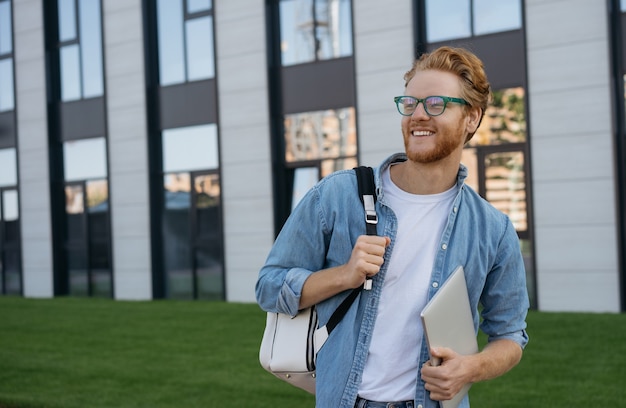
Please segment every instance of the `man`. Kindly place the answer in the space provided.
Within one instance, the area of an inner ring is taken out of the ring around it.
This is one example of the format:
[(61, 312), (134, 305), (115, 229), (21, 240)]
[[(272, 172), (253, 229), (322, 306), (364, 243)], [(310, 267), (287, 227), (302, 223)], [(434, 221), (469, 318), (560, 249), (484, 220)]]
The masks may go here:
[[(451, 399), (464, 385), (498, 377), (517, 365), (528, 340), (525, 319), (529, 304), (523, 262), (516, 233), (509, 219), (481, 198), (463, 182), (468, 172), (460, 163), (463, 146), (475, 133), (485, 112), (490, 95), (490, 87), (480, 60), (467, 50), (443, 47), (421, 57), (406, 74), (404, 96), (394, 98), (400, 115), (405, 154), (393, 155), (374, 171), (377, 190), (378, 236), (365, 235), (364, 217), (353, 170), (339, 171), (325, 178), (310, 191), (294, 211), (280, 233), (259, 276), (256, 289), (257, 299), (263, 310), (294, 315), (301, 309), (316, 304), (321, 326), (353, 288), (361, 286), (369, 277), (374, 281), (372, 290), (362, 292), (342, 321), (331, 334), (317, 356), (316, 403), (317, 407), (378, 407), (393, 402), (395, 407), (438, 407), (437, 401)], [(464, 266), (476, 330), (482, 316), (480, 327), (488, 336), (489, 344), (477, 354), (464, 356), (446, 348), (428, 350), (419, 316), (423, 307), (458, 265)], [(439, 366), (430, 365), (429, 352), (443, 361)], [(467, 396), (460, 406), (470, 406)]]

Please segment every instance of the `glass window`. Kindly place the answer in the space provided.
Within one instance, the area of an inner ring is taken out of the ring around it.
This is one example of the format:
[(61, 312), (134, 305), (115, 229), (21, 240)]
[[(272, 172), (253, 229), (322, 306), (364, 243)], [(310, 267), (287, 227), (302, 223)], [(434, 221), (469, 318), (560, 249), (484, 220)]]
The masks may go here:
[(0, 187), (7, 186), (13, 186), (17, 185), (17, 176), (16, 153), (16, 148), (6, 148), (4, 149), (0, 149)]
[(80, 68), (79, 46), (76, 44), (73, 45), (65, 46), (61, 48), (60, 53), (61, 77), (61, 97), (63, 101), (69, 101), (81, 99)]
[(281, 0), (279, 6), (281, 33), (281, 42), (282, 64), (285, 66), (309, 62), (317, 60), (329, 59), (352, 55), (352, 13), (350, 0)]
[(68, 141), (63, 143), (65, 180), (69, 181), (105, 178), (107, 177), (106, 143), (104, 138), (94, 138), (72, 141)]
[(208, 47), (207, 44), (213, 44), (213, 23), (211, 15), (187, 21), (185, 25), (187, 42), (187, 79), (190, 81), (208, 79), (215, 76), (213, 54), (213, 47)]
[(499, 152), (486, 155), (485, 160), (485, 177), (486, 199), (495, 207), (502, 212), (508, 215), (517, 231), (527, 231), (526, 187), (525, 182), (524, 154), (520, 151), (514, 151), (512, 152)]
[(214, 124), (209, 124), (164, 130), (162, 135), (163, 157), (163, 168), (165, 172), (173, 172), (206, 169), (215, 169), (219, 167), (217, 132), (217, 126)]
[(2, 215), (1, 219), (6, 222), (15, 221), (19, 218), (19, 211), (18, 194), (17, 190), (12, 189), (10, 190), (2, 190)]
[(0, 1), (0, 55), (11, 54), (12, 52), (12, 34), (11, 1)]
[(109, 251), (109, 223), (108, 200), (108, 183), (106, 179), (86, 181), (86, 189), (87, 195), (86, 199), (88, 223), (88, 232), (90, 285), (92, 295), (106, 297), (110, 297), (111, 293), (111, 273)]
[(194, 206), (196, 214), (194, 255), (197, 281), (197, 288), (198, 298), (213, 300), (223, 300), (224, 280), (222, 253), (222, 236), (220, 206), (220, 182), (217, 174), (204, 174), (195, 176), (193, 180), (194, 190)]
[(445, 1), (437, 0), (426, 0), (426, 6), (427, 36), (429, 42), (435, 42), (471, 36), (470, 17), (470, 0), (449, 0)]
[(521, 0), (448, 0), (444, 2), (437, 0), (426, 0), (427, 37), (429, 42), (437, 42), (504, 31), (520, 29), (522, 24)]
[[(63, 101), (69, 101), (100, 96), (104, 94), (103, 77), (102, 34), (101, 19), (101, 5), (99, 0), (59, 0), (59, 38), (61, 43), (60, 52), (61, 87), (61, 97)], [(78, 20), (78, 31), (76, 26)]]
[(187, 0), (187, 12), (191, 14), (192, 13), (193, 13), (210, 10), (212, 7), (212, 1), (210, 0)]
[(524, 88), (519, 87), (502, 90), (493, 91), (493, 98), (492, 102), (487, 109), (479, 129), (469, 143), (470, 146), (481, 145), (488, 145), (526, 142), (525, 96)]
[(626, 11), (626, 0), (620, 0), (620, 8), (622, 12)]
[(521, 8), (521, 4), (520, 0), (474, 0), (473, 19), (474, 17), (474, 35), (480, 35), (517, 29), (521, 28), (522, 23)]
[(320, 180), (319, 169), (316, 167), (302, 167), (296, 169), (294, 177), (292, 199), (292, 211), (308, 191)]
[(83, 242), (85, 227), (85, 220), (82, 215), (84, 212), (84, 195), (83, 186), (80, 184), (73, 184), (65, 186), (65, 206), (67, 217), (67, 222), (66, 226), (67, 230), (67, 241)]
[(190, 173), (174, 173), (165, 175), (164, 180), (165, 210), (163, 216), (163, 252), (166, 277), (167, 297), (175, 299), (188, 299), (192, 297), (193, 291), (193, 270), (191, 261), (192, 251), (190, 243), (190, 238), (191, 186)]
[(348, 156), (355, 156), (357, 151), (356, 137), (355, 113), (354, 108), (346, 108), (342, 109), (302, 113), (286, 115), (285, 120), (285, 131), (286, 161), (291, 162), (337, 158)]
[(183, 10), (181, 1), (163, 0), (159, 0), (157, 4), (158, 9), (157, 13), (159, 50), (159, 60), (160, 84), (163, 86), (185, 82), (184, 50), (182, 44), (184, 43), (183, 34)]
[(76, 9), (75, 0), (58, 0), (59, 30), (59, 40), (63, 42), (68, 41), (75, 40), (77, 36), (76, 21)]
[[(213, 37), (213, 20), (211, 15), (192, 16), (186, 19), (182, 0), (157, 0), (157, 18), (158, 28), (160, 84), (164, 86), (191, 81), (213, 78), (215, 75)], [(212, 2), (200, 1), (187, 2), (187, 9), (190, 13), (210, 10)]]
[(103, 71), (102, 48), (102, 37), (100, 10), (100, 2), (91, 0), (80, 0), (79, 6), (80, 14), (80, 50), (82, 66), (83, 80), (82, 97), (85, 98), (95, 97), (103, 95)]
[(9, 111), (13, 110), (15, 108), (14, 89), (13, 60), (12, 58), (0, 59), (0, 112)]

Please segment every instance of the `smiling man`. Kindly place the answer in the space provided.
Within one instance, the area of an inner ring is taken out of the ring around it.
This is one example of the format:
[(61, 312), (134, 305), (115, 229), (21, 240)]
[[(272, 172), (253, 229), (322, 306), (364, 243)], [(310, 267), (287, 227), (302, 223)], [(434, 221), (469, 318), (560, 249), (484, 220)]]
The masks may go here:
[[(256, 290), (258, 302), (264, 310), (295, 315), (300, 309), (316, 305), (321, 326), (325, 323), (350, 290), (363, 284), (368, 277), (373, 279), (373, 290), (363, 291), (317, 355), (316, 406), (321, 407), (438, 407), (438, 401), (451, 399), (464, 385), (495, 378), (505, 373), (519, 362), (528, 339), (525, 320), (529, 304), (523, 262), (516, 233), (508, 217), (495, 209), (464, 183), (468, 170), (460, 163), (463, 145), (471, 139), (480, 124), (490, 97), (490, 87), (481, 60), (465, 49), (443, 47), (421, 57), (405, 75), (405, 94), (394, 98), (401, 120), (405, 152), (388, 157), (375, 171), (379, 236), (365, 235), (362, 206), (357, 195), (356, 178), (353, 171), (339, 171), (320, 181), (303, 199), (285, 224), (260, 272)], [(419, 313), (441, 285), (460, 264), (464, 267), (476, 330), (482, 329), (490, 342), (477, 354), (465, 356), (446, 348), (428, 350)], [(429, 353), (443, 361), (438, 367), (430, 364)], [(466, 396), (459, 406), (468, 407), (470, 402)]]

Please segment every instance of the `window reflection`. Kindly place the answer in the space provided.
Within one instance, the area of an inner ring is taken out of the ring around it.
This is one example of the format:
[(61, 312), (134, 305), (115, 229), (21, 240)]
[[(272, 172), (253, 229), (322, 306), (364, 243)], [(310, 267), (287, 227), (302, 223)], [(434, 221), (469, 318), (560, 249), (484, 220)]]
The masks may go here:
[(12, 34), (11, 1), (0, 1), (0, 55), (11, 54), (12, 52)]
[[(99, 0), (60, 0), (58, 4), (59, 14), (58, 19), (59, 25), (60, 55), (61, 85), (61, 97), (63, 101), (69, 101), (100, 96), (104, 93), (103, 80), (103, 67), (101, 13), (101, 5)], [(78, 21), (78, 30), (75, 26)]]
[(66, 260), (70, 294), (77, 296), (95, 296), (110, 297), (112, 293), (111, 263), (109, 252), (109, 219), (108, 196), (108, 183), (106, 179), (95, 180), (71, 183), (65, 186), (65, 205), (66, 221), (65, 236)]
[(100, 2), (92, 0), (79, 0), (80, 22), (80, 48), (82, 63), (83, 92), (82, 97), (87, 98), (101, 96), (103, 93), (103, 71), (102, 48), (102, 34), (100, 12)]
[(188, 71), (187, 78), (190, 81), (206, 79), (215, 77), (214, 68), (213, 51), (212, 47), (208, 47), (207, 44), (213, 44), (213, 22), (211, 16), (201, 17), (186, 22), (187, 54), (187, 58), (188, 62), (187, 67)]
[(320, 179), (319, 171), (317, 167), (303, 167), (295, 169), (292, 197), (292, 211), (304, 196)]
[(18, 193), (16, 189), (0, 189), (0, 294), (13, 294), (17, 295), (21, 294), (21, 244), (19, 220), (19, 212)]
[(64, 161), (64, 172), (66, 181), (71, 181), (98, 178), (107, 178), (106, 142), (104, 138), (93, 138), (73, 141), (68, 141), (63, 143)]
[(63, 42), (76, 39), (77, 34), (76, 25), (76, 15), (75, 0), (58, 0), (59, 36), (59, 40)]
[(16, 189), (11, 189), (2, 191), (2, 215), (1, 220), (6, 222), (17, 221), (19, 217), (19, 212), (18, 193)]
[(4, 149), (0, 149), (0, 187), (7, 186), (12, 186), (17, 185), (17, 177), (16, 154), (16, 148), (6, 148)]
[(185, 170), (214, 169), (219, 168), (217, 129), (217, 125), (213, 124), (193, 126), (164, 130), (162, 134), (163, 158), (163, 168), (165, 172), (175, 172)]
[(481, 35), (511, 30), (520, 29), (522, 24), (521, 5), (521, 0), (448, 0), (444, 2), (437, 0), (426, 0), (427, 37), (429, 42), (436, 42)]
[(487, 109), (482, 122), (477, 132), (469, 143), (470, 146), (481, 145), (487, 145), (511, 143), (520, 143), (526, 141), (526, 121), (525, 114), (524, 89), (520, 87), (494, 91), (492, 102)]
[(60, 49), (61, 87), (61, 97), (63, 101), (79, 100), (81, 96), (80, 75), (79, 45), (69, 45)]
[(333, 158), (338, 158), (346, 156), (355, 156), (357, 151), (356, 142), (355, 108), (345, 108), (343, 109), (285, 115), (285, 134), (286, 154), (285, 158), (287, 162), (292, 162)]
[(517, 231), (527, 231), (527, 217), (525, 181), (524, 160), (524, 156), (522, 152), (516, 152), (505, 152), (495, 153), (487, 155), (485, 159), (486, 199), (495, 207), (502, 212), (508, 215)]
[(14, 90), (13, 59), (12, 58), (0, 59), (0, 112), (9, 111), (15, 109)]
[(157, 16), (158, 27), (160, 83), (163, 86), (184, 82), (185, 78), (185, 72), (183, 40), (183, 10), (181, 1), (163, 0), (157, 2), (158, 9)]
[(197, 278), (197, 297), (202, 299), (219, 300), (223, 299), (224, 277), (222, 254), (222, 234), (220, 208), (220, 182), (217, 174), (204, 174), (195, 176), (193, 181), (194, 189), (194, 204), (196, 216), (194, 242), (195, 273)]
[(480, 35), (517, 29), (520, 29), (522, 24), (521, 9), (521, 4), (520, 0), (473, 0), (474, 35)]
[(192, 299), (193, 287), (190, 238), (190, 230), (191, 182), (189, 173), (174, 173), (165, 175), (164, 180), (164, 193), (165, 209), (163, 215), (163, 248), (164, 266), (166, 274), (166, 285), (168, 298), (179, 299)]
[(282, 64), (286, 66), (318, 60), (337, 58), (352, 55), (352, 33), (351, 0), (281, 0), (279, 6), (281, 33)]
[(429, 42), (435, 42), (471, 36), (470, 17), (470, 0), (449, 0), (445, 1), (437, 0), (426, 0), (426, 6), (427, 36)]
[[(158, 41), (160, 81), (161, 87), (191, 81), (213, 78), (215, 75), (213, 37), (213, 19), (211, 15), (185, 15), (182, 0), (157, 0)], [(205, 11), (211, 12), (211, 1), (187, 1), (187, 13), (195, 13)]]
[(187, 12), (189, 13), (193, 13), (210, 10), (212, 7), (212, 1), (210, 0), (187, 0)]

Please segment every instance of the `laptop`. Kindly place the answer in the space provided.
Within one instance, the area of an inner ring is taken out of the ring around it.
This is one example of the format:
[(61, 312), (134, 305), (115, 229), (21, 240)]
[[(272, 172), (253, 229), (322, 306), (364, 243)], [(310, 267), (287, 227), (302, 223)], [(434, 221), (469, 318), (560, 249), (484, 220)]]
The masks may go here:
[[(429, 348), (438, 347), (447, 347), (460, 354), (466, 355), (478, 352), (478, 346), (468, 294), (463, 267), (459, 265), (452, 274), (444, 283), (433, 297), (422, 310), (421, 315), (424, 331)], [(471, 385), (467, 384), (451, 401), (440, 401), (440, 408), (456, 408), (468, 391)], [(431, 359), (434, 366), (440, 363)]]

